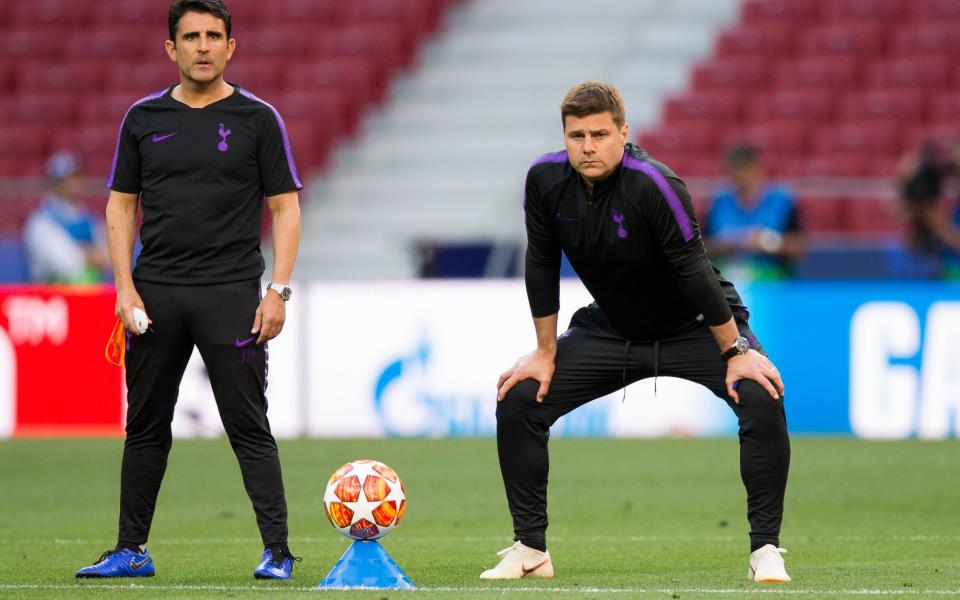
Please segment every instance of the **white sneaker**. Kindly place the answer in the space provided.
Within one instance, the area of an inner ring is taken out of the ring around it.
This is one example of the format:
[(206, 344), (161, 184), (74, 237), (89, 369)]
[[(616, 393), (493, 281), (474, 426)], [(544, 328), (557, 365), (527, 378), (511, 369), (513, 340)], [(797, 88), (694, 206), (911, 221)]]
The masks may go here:
[(554, 574), (551, 558), (548, 551), (542, 552), (526, 546), (518, 541), (511, 546), (497, 553), (501, 560), (497, 566), (481, 573), (480, 579), (505, 579), (534, 578), (552, 578)]
[(751, 553), (748, 574), (748, 579), (762, 583), (773, 583), (788, 582), (792, 580), (785, 570), (785, 565), (782, 556), (787, 550), (768, 544)]

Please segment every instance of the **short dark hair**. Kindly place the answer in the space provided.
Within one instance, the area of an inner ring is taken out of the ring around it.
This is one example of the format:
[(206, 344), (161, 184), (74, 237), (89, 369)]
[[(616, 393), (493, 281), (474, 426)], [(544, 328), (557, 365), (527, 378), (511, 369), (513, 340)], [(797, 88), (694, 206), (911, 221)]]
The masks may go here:
[(613, 85), (598, 81), (586, 81), (575, 86), (569, 90), (561, 104), (561, 116), (564, 127), (566, 118), (571, 115), (579, 118), (608, 111), (611, 113), (614, 123), (620, 128), (626, 123), (624, 103), (619, 90)]
[(224, 22), (226, 31), (227, 38), (230, 37), (232, 25), (231, 22), (231, 15), (223, 0), (173, 0), (168, 13), (168, 19), (169, 39), (176, 42), (176, 32), (178, 24), (183, 15), (187, 12), (209, 13), (220, 19)]
[(758, 147), (748, 142), (741, 142), (735, 144), (728, 148), (725, 154), (725, 165), (729, 168), (737, 168), (742, 167), (756, 163), (759, 159), (760, 155), (760, 151)]

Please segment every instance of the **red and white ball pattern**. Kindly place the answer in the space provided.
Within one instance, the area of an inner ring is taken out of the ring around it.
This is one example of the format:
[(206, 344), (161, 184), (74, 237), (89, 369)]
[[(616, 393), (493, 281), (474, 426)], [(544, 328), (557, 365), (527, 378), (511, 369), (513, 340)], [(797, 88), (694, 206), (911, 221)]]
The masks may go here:
[(360, 540), (370, 540), (382, 538), (396, 528), (405, 513), (406, 503), (404, 487), (395, 471), (381, 462), (370, 460), (359, 460), (345, 464), (330, 477), (324, 496), (324, 507), (327, 518), (338, 531), (349, 538)]

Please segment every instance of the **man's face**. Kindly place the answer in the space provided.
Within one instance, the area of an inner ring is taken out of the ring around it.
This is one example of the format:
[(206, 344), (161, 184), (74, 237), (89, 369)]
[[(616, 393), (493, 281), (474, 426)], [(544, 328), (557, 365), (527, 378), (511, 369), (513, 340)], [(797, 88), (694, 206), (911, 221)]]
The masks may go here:
[(564, 125), (564, 140), (570, 163), (584, 178), (590, 181), (600, 180), (610, 174), (622, 160), (624, 149), (628, 136), (628, 126), (617, 127), (610, 111), (605, 111), (583, 117), (567, 116)]
[(753, 188), (759, 182), (762, 177), (762, 172), (758, 161), (751, 161), (740, 164), (727, 166), (727, 171), (733, 185), (739, 189), (745, 190)]
[(83, 176), (78, 172), (62, 179), (54, 185), (54, 192), (60, 197), (70, 201), (78, 201), (84, 196), (85, 188), (85, 182)]
[(200, 13), (188, 11), (181, 18), (177, 27), (175, 41), (168, 40), (165, 45), (169, 58), (177, 63), (182, 76), (197, 83), (208, 83), (220, 78), (235, 48), (235, 40), (227, 38), (224, 21), (210, 13)]

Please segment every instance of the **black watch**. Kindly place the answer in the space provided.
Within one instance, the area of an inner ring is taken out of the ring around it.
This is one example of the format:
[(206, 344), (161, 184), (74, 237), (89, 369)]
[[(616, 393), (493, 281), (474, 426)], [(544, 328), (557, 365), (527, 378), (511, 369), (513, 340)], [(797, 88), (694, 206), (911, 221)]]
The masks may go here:
[(734, 341), (732, 346), (727, 350), (721, 353), (721, 357), (724, 361), (728, 361), (735, 356), (746, 354), (750, 348), (749, 342), (744, 336), (738, 336)]

